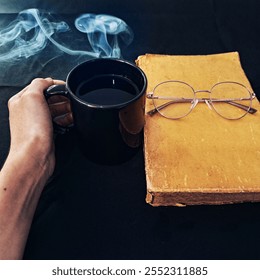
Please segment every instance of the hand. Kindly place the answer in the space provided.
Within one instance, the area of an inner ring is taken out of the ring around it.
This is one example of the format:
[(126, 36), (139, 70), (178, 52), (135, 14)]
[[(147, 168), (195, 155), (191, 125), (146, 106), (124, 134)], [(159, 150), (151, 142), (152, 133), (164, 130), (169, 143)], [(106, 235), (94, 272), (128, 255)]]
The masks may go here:
[(64, 83), (64, 82), (48, 78), (46, 79), (35, 79), (25, 88), (10, 99), (8, 104), (9, 110), (9, 116), (11, 139), (10, 154), (13, 155), (22, 154), (25, 158), (30, 157), (28, 160), (33, 160), (47, 171), (44, 174), (46, 181), (53, 171), (55, 163), (53, 139), (53, 131), (52, 118), (51, 113), (54, 117), (59, 119), (59, 123), (63, 125), (69, 125), (72, 121), (69, 102), (62, 97), (52, 97), (49, 107), (43, 95), (43, 91), (52, 85)]

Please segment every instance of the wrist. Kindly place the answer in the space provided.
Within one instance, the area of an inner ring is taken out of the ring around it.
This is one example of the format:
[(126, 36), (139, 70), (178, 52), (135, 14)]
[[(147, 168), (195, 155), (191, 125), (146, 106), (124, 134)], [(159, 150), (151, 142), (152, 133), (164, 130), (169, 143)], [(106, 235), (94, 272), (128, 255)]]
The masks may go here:
[(19, 152), (13, 153), (11, 150), (1, 171), (2, 178), (3, 176), (8, 183), (8, 186), (17, 192), (25, 193), (28, 191), (33, 191), (32, 194), (35, 192), (40, 194), (44, 186), (51, 174), (51, 169), (47, 159), (41, 162), (36, 159), (29, 152), (25, 157), (24, 152)]
[(52, 174), (54, 169), (55, 163), (54, 146), (52, 142), (47, 144), (39, 138), (35, 137), (23, 143), (23, 145), (16, 145), (12, 142), (9, 153), (6, 163), (8, 166), (9, 162), (12, 166), (15, 161), (18, 164), (24, 173), (24, 176), (28, 175), (33, 176), (37, 176), (39, 180), (46, 181)]

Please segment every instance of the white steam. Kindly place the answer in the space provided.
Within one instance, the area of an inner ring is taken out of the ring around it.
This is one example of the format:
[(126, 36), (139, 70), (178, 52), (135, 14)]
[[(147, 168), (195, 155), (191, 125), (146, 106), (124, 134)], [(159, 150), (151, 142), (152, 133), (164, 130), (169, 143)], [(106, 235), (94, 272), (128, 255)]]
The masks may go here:
[(131, 43), (133, 39), (133, 33), (126, 23), (122, 20), (116, 17), (107, 15), (83, 14), (75, 20), (75, 26), (79, 31), (87, 34), (88, 41), (85, 46), (93, 51), (75, 50), (70, 48), (60, 43), (54, 39), (54, 35), (61, 32), (66, 32), (70, 29), (67, 23), (63, 21), (59, 22), (55, 22), (51, 21), (46, 17), (41, 16), (39, 10), (35, 9), (29, 9), (23, 11), (18, 14), (17, 18), (6, 27), (0, 30), (0, 62), (5, 62), (19, 60), (23, 58), (28, 58), (40, 52), (50, 43), (63, 52), (70, 55), (86, 55), (89, 57), (110, 57), (121, 58), (121, 50), (119, 44), (119, 37), (126, 46)]
[[(98, 53), (103, 56), (108, 57), (121, 57), (121, 52), (118, 41), (118, 39), (120, 36), (126, 45), (130, 44), (133, 39), (133, 34), (131, 30), (124, 21), (116, 17), (108, 15), (84, 14), (75, 20), (75, 25), (78, 30), (82, 32), (87, 33), (88, 40), (92, 48), (94, 53)], [(109, 43), (107, 35), (114, 35), (113, 39), (111, 43)]]

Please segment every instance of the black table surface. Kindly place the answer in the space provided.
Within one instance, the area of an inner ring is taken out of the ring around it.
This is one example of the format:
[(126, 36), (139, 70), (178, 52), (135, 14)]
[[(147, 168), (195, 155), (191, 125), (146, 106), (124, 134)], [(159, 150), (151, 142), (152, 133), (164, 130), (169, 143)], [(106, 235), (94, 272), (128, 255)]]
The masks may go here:
[[(44, 189), (33, 221), (25, 251), (24, 259), (260, 259), (260, 203), (213, 206), (165, 207), (153, 207), (145, 203), (146, 183), (142, 148), (133, 158), (123, 164), (111, 166), (98, 165), (87, 160), (76, 146), (74, 131), (56, 138), (57, 162), (56, 176)], [(134, 62), (139, 55), (150, 53), (181, 55), (198, 55), (238, 51), (240, 55), (242, 65), (256, 94), (260, 97), (260, 37), (259, 2), (255, 0), (150, 0), (130, 1), (114, 0), (34, 1), (0, 0), (0, 40), (7, 25), (15, 20), (19, 12), (31, 8), (38, 8), (41, 15), (51, 16), (54, 21), (66, 21), (71, 28), (66, 34), (60, 34), (62, 42), (72, 49), (88, 49), (87, 35), (76, 31), (73, 21), (82, 14), (88, 13), (112, 15), (124, 20), (133, 31), (134, 39), (129, 46), (122, 45), (122, 58)], [(2, 166), (8, 153), (10, 140), (8, 118), (7, 100), (35, 77), (51, 77), (65, 80), (68, 70), (87, 57), (62, 54), (50, 41), (44, 50), (28, 58), (21, 58), (14, 61), (4, 56), (8, 51), (0, 47), (0, 166)]]

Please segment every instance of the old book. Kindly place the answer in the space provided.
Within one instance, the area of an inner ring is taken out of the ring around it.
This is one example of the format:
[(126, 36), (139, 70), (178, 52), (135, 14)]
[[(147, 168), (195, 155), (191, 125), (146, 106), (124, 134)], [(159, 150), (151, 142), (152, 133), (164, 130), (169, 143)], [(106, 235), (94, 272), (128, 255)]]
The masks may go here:
[[(220, 117), (214, 110), (210, 110), (205, 103), (199, 103), (189, 115), (179, 120), (169, 120), (158, 114), (152, 116), (146, 115), (145, 119), (144, 140), (145, 167), (146, 171), (147, 191), (146, 201), (152, 205), (177, 206), (207, 204), (222, 204), (260, 201), (260, 107), (258, 101), (255, 97), (251, 106), (258, 110), (255, 114), (249, 114), (238, 120), (228, 120)], [(147, 54), (139, 57), (136, 62), (139, 67), (146, 73), (148, 80), (148, 93), (159, 83), (168, 80), (177, 80), (184, 81), (197, 90), (209, 90), (214, 84), (224, 81), (235, 81), (243, 84), (253, 91), (249, 82), (241, 66), (238, 52), (221, 54), (196, 56), (178, 56)], [(146, 112), (154, 108), (153, 101), (147, 98), (145, 108)], [(200, 93), (205, 97), (207, 92)]]

